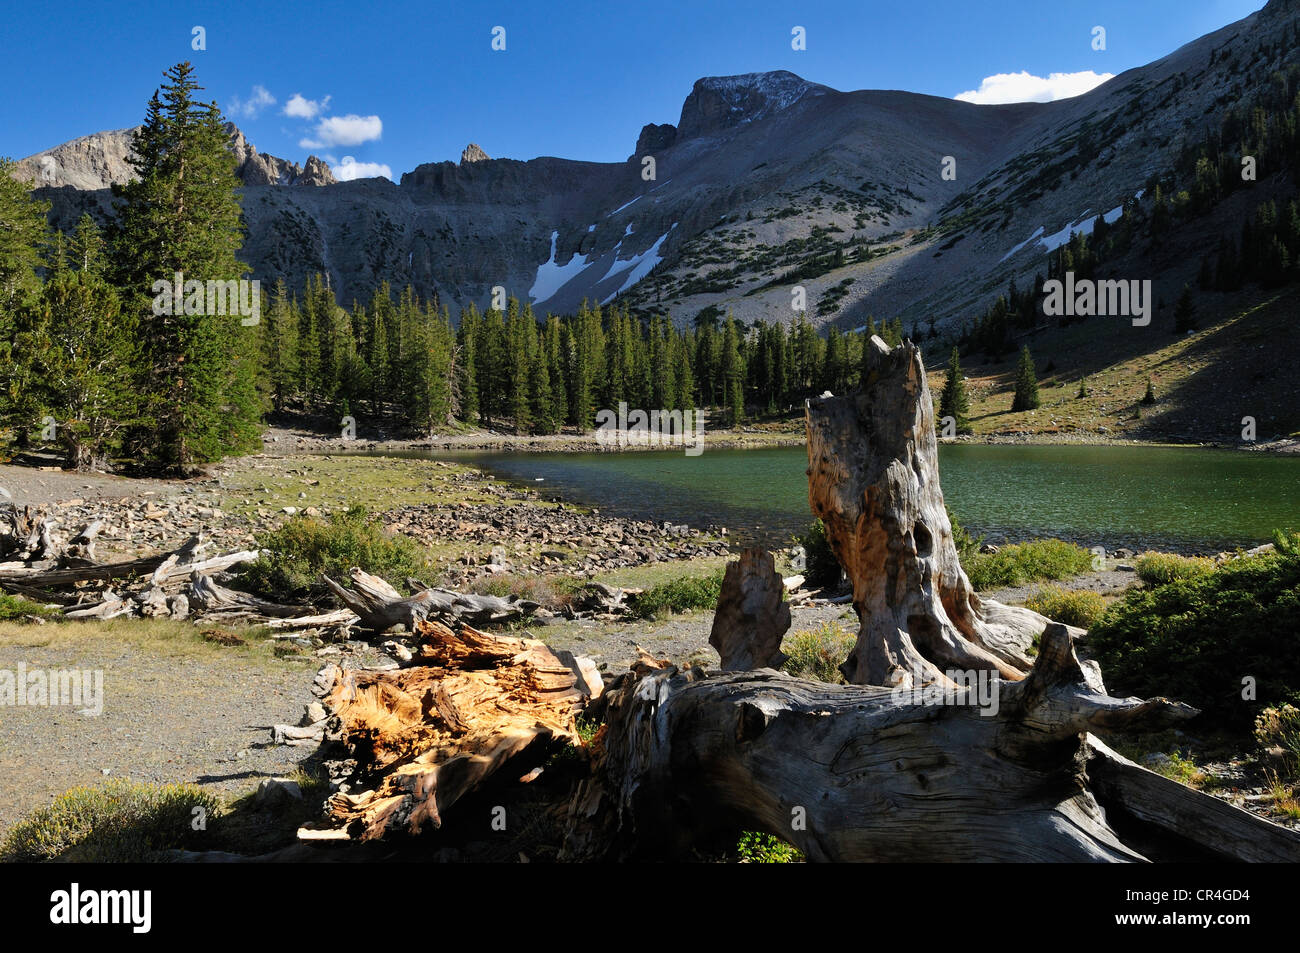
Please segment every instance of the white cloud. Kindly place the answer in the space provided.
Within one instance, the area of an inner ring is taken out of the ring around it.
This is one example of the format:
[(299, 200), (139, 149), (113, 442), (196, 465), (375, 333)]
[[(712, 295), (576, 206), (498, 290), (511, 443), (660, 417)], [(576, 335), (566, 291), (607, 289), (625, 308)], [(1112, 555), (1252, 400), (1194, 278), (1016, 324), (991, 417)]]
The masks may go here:
[(236, 96), (231, 98), (228, 110), (232, 115), (254, 120), (264, 108), (274, 105), (278, 101), (262, 85), (254, 85), (249, 99), (243, 100)]
[(319, 114), (327, 110), (330, 99), (329, 94), (319, 101), (307, 99), (298, 93), (294, 93), (286, 103), (282, 113), (287, 116), (305, 119), (313, 119)]
[(1001, 104), (1025, 102), (1048, 102), (1080, 95), (1111, 79), (1114, 74), (1109, 73), (1099, 74), (1091, 70), (1070, 73), (1052, 73), (1046, 78), (1033, 75), (1026, 71), (996, 74), (983, 79), (978, 90), (969, 90), (956, 95), (954, 99), (977, 104)]
[(341, 181), (350, 181), (356, 179), (382, 176), (391, 180), (392, 176), (391, 168), (386, 164), (370, 162), (358, 162), (351, 156), (344, 156), (341, 163), (335, 164), (331, 163), (333, 172), (336, 178)]
[(315, 131), (315, 139), (302, 139), (299, 147), (308, 149), (332, 146), (352, 146), (379, 139), (382, 134), (382, 120), (376, 115), (363, 117), (353, 114), (340, 117), (326, 117), (319, 122)]

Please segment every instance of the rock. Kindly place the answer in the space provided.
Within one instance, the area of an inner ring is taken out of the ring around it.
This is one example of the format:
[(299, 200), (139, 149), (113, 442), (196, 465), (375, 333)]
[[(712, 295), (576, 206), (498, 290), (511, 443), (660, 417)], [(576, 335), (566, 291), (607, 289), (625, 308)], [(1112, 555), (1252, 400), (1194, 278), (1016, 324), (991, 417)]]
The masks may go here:
[(307, 727), (318, 723), (326, 719), (328, 715), (323, 705), (319, 701), (315, 701), (305, 706), (304, 714), (299, 726)]
[(282, 512), (290, 516), (295, 515), (298, 511), (297, 507), (291, 506), (286, 506), (282, 508)]
[(486, 153), (477, 143), (469, 143), (463, 151), (460, 161), (462, 165), (486, 161), (490, 161), (490, 157)]
[(303, 799), (301, 788), (297, 782), (287, 778), (266, 778), (260, 782), (255, 797), (255, 801), (259, 806), (272, 808)]

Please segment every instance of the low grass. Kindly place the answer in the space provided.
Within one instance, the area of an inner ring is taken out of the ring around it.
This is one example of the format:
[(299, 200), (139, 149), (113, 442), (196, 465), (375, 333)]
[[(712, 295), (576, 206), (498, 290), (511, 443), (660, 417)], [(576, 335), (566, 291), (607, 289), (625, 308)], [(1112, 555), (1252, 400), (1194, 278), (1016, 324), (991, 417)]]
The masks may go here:
[(327, 515), (358, 505), (377, 512), (414, 504), (487, 503), (501, 499), (490, 490), (500, 484), (490, 480), (466, 479), (472, 468), (444, 461), (390, 456), (345, 455), (325, 456), (308, 455), (287, 457), (254, 457), (239, 462), (222, 475), (223, 509), (249, 516), (260, 510), (274, 512), (290, 505), (300, 510), (315, 506)]
[[(37, 626), (21, 622), (0, 622), (0, 645), (13, 648), (64, 650), (87, 654), (108, 647), (146, 651), (163, 657), (208, 660), (219, 658), (235, 659), (259, 665), (275, 664), (273, 652), (274, 642), (268, 638), (269, 632), (259, 627), (235, 626), (223, 628), (226, 638), (207, 638), (205, 633), (218, 631), (214, 626), (197, 626), (188, 621), (120, 617), (112, 620), (85, 620)], [(229, 635), (238, 638), (242, 644), (234, 644)]]
[(1160, 585), (1207, 574), (1215, 568), (1214, 560), (1204, 557), (1189, 557), (1172, 554), (1149, 552), (1138, 557), (1135, 563), (1136, 573), (1141, 580), (1149, 585)]
[(53, 620), (61, 618), (63, 614), (56, 609), (51, 609), (41, 604), (30, 601), (20, 597), (0, 592), (0, 621), (16, 621), (27, 620), (33, 617), (38, 619)]
[(0, 844), (0, 862), (74, 861), (95, 863), (149, 861), (158, 851), (175, 848), (206, 849), (214, 841), (220, 822), (220, 803), (216, 795), (190, 784), (151, 785), (124, 781), (110, 781), (98, 786), (73, 788), (17, 823)]
[(975, 590), (986, 590), (1020, 585), (1031, 582), (1048, 582), (1069, 578), (1089, 571), (1092, 566), (1093, 554), (1078, 545), (1054, 539), (1040, 539), (1002, 546), (996, 553), (979, 553), (963, 566)]
[(1300, 709), (1285, 703), (1281, 705), (1267, 708), (1256, 718), (1254, 731), (1255, 739), (1262, 749), (1280, 749), (1282, 756), (1281, 778), (1288, 781), (1300, 780)]
[(1025, 606), (1055, 621), (1085, 629), (1090, 628), (1105, 611), (1107, 601), (1098, 593), (1087, 590), (1068, 591), (1052, 585), (1039, 589), (1026, 600)]

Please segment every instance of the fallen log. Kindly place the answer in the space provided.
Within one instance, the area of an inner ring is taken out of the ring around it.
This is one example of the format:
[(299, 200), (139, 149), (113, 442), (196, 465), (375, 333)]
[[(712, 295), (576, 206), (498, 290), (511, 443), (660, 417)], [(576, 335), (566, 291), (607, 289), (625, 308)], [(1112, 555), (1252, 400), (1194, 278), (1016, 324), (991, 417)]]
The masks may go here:
[[(1093, 668), (1079, 663), (1067, 628), (1054, 623), (1045, 628), (1038, 662), (1021, 682), (988, 677), (972, 689), (841, 686), (796, 679), (771, 670), (711, 676), (669, 666), (616, 682), (598, 704), (605, 716), (592, 777), (573, 797), (565, 860), (683, 857), (711, 836), (734, 837), (738, 830), (764, 830), (797, 847), (812, 861), (1138, 861), (1164, 858), (1143, 855), (1112, 829), (1094, 791), (1084, 734), (1094, 729), (1157, 728), (1195, 716), (1195, 709), (1164, 699), (1120, 699), (1107, 696)], [(1226, 813), (1241, 821), (1241, 810), (1186, 788), (1178, 817), (1161, 821), (1181, 832), (1218, 826)], [(1295, 860), (1294, 836), (1242, 822), (1270, 842), (1269, 852)]]
[(221, 586), (211, 576), (201, 572), (193, 572), (188, 593), (190, 607), (204, 615), (240, 616), (256, 620), (266, 618), (288, 618), (310, 614), (313, 610), (311, 606), (278, 604), (241, 592)]
[(341, 838), (366, 840), (439, 828), (449, 807), (510, 765), (510, 777), (523, 775), (559, 746), (576, 739), (575, 716), (602, 687), (599, 678), (590, 679), (595, 666), (572, 663), (536, 640), (490, 635), (463, 624), (452, 628), (433, 621), (415, 620), (420, 641), (414, 666), (392, 671), (326, 669), (318, 679), (324, 690), (323, 704), (331, 716), (326, 738), (341, 754), (326, 764), (340, 788), (328, 801), (325, 821), (300, 831), (302, 839)]
[(538, 604), (512, 597), (507, 598), (463, 593), (439, 588), (426, 589), (406, 598), (383, 579), (354, 567), (348, 572), (354, 588), (349, 590), (323, 574), (323, 580), (345, 606), (358, 616), (363, 626), (376, 632), (381, 632), (395, 625), (404, 625), (413, 631), (417, 622), (432, 618), (449, 622), (464, 621), (474, 625), (495, 624), (515, 620), (538, 608)]
[(860, 618), (859, 640), (841, 669), (850, 683), (884, 685), (949, 682), (945, 669), (996, 671), (1003, 679), (1019, 679), (1031, 668), (1030, 647), (1049, 620), (1027, 609), (1003, 606), (977, 597), (959, 562), (939, 481), (933, 409), (920, 352), (910, 341), (891, 348), (874, 335), (865, 346), (863, 388), (847, 396), (812, 399), (806, 403), (809, 497), (813, 512), (822, 519), (829, 544), (853, 584), (853, 603)]
[(1291, 830), (1144, 768), (1116, 753), (1097, 737), (1090, 734), (1086, 737), (1088, 758), (1087, 773), (1098, 800), (1109, 811), (1122, 812), (1189, 845), (1209, 858), (1218, 861), (1292, 863), (1300, 862), (1300, 831)]
[(32, 569), (0, 572), (0, 587), (11, 581), (42, 588), (65, 585), (89, 581), (108, 581), (119, 578), (143, 575), (153, 572), (169, 559), (178, 556), (178, 564), (185, 565), (181, 554), (192, 551), (192, 546), (198, 539), (193, 536), (187, 543), (174, 553), (154, 555), (116, 563), (58, 569)]

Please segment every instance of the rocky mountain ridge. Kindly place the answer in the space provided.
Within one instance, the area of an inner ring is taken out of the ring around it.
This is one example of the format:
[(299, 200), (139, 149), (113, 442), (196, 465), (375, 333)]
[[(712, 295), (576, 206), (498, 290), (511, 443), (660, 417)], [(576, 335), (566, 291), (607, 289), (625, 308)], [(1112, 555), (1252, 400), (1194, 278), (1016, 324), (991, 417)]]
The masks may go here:
[[(859, 327), (869, 315), (942, 325), (967, 319), (1013, 278), (1028, 280), (1045, 267), (1045, 252), (1141, 192), (1152, 176), (1170, 170), (1184, 144), (1196, 141), (1221, 113), (1300, 55), (1284, 38), (1294, 35), (1300, 3), (1274, 0), (1264, 9), (1075, 98), (1053, 102), (987, 106), (898, 91), (838, 91), (782, 71), (700, 79), (685, 97), (677, 124), (646, 123), (629, 158), (621, 163), (492, 158), (472, 143), (457, 162), (423, 163), (393, 182), (377, 178), (330, 184), (318, 159), (303, 168), (263, 154), (231, 134), (241, 164), (248, 235), (243, 255), (259, 278), (300, 286), (312, 272), (327, 271), (342, 303), (364, 298), (383, 280), (460, 307), (473, 300), (483, 307), (498, 284), (542, 313), (618, 299), (686, 324), (702, 312), (733, 313), (743, 320), (789, 321), (798, 286), (815, 323)], [(24, 171), (53, 206), (54, 223), (69, 228), (84, 208), (103, 215), (108, 206), (105, 181), (124, 159), (123, 132), (86, 137), (24, 161)], [(54, 155), (65, 178), (41, 184), (39, 159)], [(645, 177), (646, 157), (654, 157), (653, 179)], [(1185, 280), (1175, 267), (1166, 282)], [(951, 158), (956, 178), (942, 175)]]

